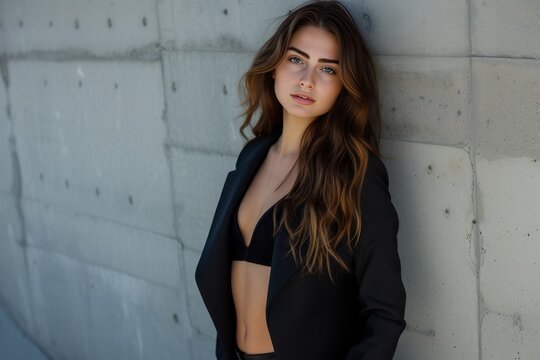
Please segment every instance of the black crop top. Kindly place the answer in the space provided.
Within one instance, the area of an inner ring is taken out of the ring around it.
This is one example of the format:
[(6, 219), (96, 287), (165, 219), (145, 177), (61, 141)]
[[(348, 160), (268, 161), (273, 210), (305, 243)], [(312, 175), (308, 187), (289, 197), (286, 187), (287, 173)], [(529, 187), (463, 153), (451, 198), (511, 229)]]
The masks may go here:
[(238, 224), (238, 211), (241, 201), (239, 201), (234, 210), (232, 215), (229, 234), (230, 234), (232, 253), (232, 260), (241, 260), (267, 266), (271, 265), (274, 240), (273, 235), (273, 209), (281, 202), (282, 198), (273, 205), (263, 214), (255, 225), (250, 243), (247, 248)]

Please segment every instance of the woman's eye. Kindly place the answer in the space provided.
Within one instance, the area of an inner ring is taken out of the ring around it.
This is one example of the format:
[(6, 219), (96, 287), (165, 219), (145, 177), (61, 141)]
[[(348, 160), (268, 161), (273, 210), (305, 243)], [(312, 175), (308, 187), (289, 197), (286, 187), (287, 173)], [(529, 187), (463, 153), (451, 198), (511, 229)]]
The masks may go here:
[(298, 64), (302, 63), (301, 59), (300, 59), (297, 57), (291, 57), (289, 60), (293, 63)]
[(322, 68), (323, 72), (330, 74), (335, 74), (335, 72), (333, 68), (329, 67), (324, 67)]

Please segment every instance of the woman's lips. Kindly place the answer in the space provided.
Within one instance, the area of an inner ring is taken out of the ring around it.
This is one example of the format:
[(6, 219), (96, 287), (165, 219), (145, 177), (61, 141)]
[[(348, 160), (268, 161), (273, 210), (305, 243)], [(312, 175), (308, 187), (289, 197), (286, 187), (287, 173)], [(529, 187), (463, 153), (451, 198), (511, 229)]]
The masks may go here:
[(295, 102), (305, 105), (309, 105), (315, 102), (315, 100), (308, 96), (304, 94), (291, 94), (291, 96)]

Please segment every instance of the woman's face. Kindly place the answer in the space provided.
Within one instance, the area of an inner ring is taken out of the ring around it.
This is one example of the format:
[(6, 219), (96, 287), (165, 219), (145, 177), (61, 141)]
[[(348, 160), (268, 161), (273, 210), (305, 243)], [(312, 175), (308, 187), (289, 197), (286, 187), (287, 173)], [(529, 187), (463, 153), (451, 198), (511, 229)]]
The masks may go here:
[(300, 28), (293, 34), (284, 57), (278, 65), (273, 74), (275, 81), (274, 88), (277, 99), (283, 107), (283, 120), (294, 119), (299, 119), (311, 121), (330, 110), (342, 88), (342, 83), (338, 75), (340, 69), (338, 60), (339, 60), (340, 49), (335, 36), (326, 30), (309, 25)]

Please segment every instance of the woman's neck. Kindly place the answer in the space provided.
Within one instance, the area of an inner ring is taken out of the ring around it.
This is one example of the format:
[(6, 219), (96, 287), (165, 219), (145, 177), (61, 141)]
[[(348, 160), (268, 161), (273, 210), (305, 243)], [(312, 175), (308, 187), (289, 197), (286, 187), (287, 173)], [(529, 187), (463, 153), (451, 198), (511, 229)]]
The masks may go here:
[(275, 153), (279, 159), (291, 157), (298, 157), (302, 135), (310, 123), (310, 121), (305, 121), (305, 119), (286, 119), (284, 116), (282, 134), (274, 145)]

